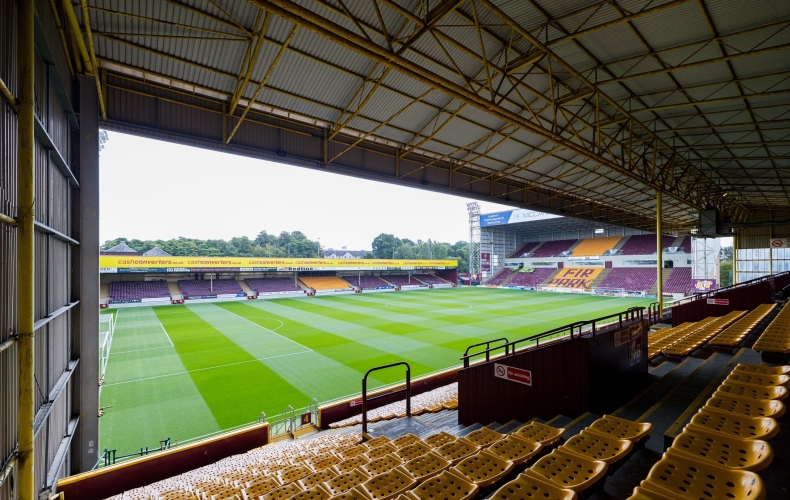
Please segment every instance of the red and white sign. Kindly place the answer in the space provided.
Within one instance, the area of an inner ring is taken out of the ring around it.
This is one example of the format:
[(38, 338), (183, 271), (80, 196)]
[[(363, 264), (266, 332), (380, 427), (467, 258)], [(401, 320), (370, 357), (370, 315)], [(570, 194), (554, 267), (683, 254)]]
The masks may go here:
[(707, 299), (707, 304), (710, 305), (729, 305), (729, 300), (727, 299)]
[(531, 371), (513, 367), (501, 364), (495, 363), (495, 375), (497, 378), (501, 378), (526, 385), (532, 386)]
[(362, 405), (362, 401), (360, 398), (359, 400), (355, 400), (350, 402), (350, 406), (352, 407), (360, 405)]
[(624, 344), (628, 344), (630, 341), (630, 330), (627, 329), (614, 333), (614, 348)]
[(770, 241), (769, 246), (772, 248), (786, 248), (790, 247), (790, 238), (771, 238)]

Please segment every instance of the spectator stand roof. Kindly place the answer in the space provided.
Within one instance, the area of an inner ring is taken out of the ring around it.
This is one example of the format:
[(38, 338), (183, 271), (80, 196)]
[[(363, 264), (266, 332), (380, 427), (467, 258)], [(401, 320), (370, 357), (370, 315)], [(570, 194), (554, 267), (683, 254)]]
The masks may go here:
[[(104, 127), (360, 176), (648, 230), (655, 227), (656, 192), (663, 192), (664, 227), (685, 231), (697, 225), (696, 210), (718, 207), (726, 223), (744, 221), (758, 213), (790, 210), (787, 169), (790, 152), (790, 63), (790, 2), (726, 0), (385, 0), (352, 2), (336, 0), (143, 0), (132, 2), (89, 0), (85, 9), (76, 9), (78, 21), (89, 35), (82, 39), (99, 63), (106, 111)], [(78, 51), (66, 45), (65, 51), (78, 60)]]

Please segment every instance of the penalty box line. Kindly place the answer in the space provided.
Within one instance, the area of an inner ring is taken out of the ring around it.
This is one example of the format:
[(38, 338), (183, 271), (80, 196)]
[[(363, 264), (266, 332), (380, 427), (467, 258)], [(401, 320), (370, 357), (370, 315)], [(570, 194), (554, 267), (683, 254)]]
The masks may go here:
[[(255, 326), (267, 331), (281, 338), (297, 345), (304, 349), (306, 350), (302, 352), (312, 352), (312, 349), (299, 343), (276, 332), (272, 330), (262, 326), (232, 311), (226, 309), (224, 310), (250, 323)], [(273, 319), (272, 317), (268, 319)]]
[(121, 385), (156, 379), (198, 372), (245, 364), (278, 358), (313, 352), (312, 349), (308, 351), (304, 351), (261, 358), (214, 366), (178, 372), (156, 376), (137, 379), (134, 380), (103, 384), (104, 387), (111, 386)]

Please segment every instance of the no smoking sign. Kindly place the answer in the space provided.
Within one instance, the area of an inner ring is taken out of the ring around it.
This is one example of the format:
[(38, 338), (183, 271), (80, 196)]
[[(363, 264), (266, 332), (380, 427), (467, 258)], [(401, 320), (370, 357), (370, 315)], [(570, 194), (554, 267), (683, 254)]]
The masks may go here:
[(504, 379), (518, 383), (530, 386), (532, 385), (531, 375), (531, 371), (495, 363), (495, 377)]

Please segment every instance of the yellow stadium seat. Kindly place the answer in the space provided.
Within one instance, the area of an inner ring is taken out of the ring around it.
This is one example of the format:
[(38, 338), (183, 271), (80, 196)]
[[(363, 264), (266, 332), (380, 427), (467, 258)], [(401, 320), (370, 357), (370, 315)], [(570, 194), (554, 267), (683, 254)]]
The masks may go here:
[(504, 460), (510, 461), (517, 465), (524, 463), (528, 461), (539, 454), (543, 447), (540, 443), (525, 440), (514, 435), (512, 435), (496, 442), (484, 451), (495, 455)]
[(642, 487), (659, 493), (674, 499), (708, 499), (761, 500), (765, 498), (765, 489), (759, 476), (753, 472), (729, 470), (699, 461), (682, 458), (674, 455), (664, 454), (661, 460), (652, 467), (646, 480), (641, 483)]
[(421, 440), (415, 442), (396, 451), (395, 454), (403, 460), (403, 461), (407, 462), (419, 456), (427, 454), (433, 448), (425, 442)]
[(317, 486), (313, 488), (305, 491), (303, 491), (298, 493), (291, 497), (290, 496), (290, 500), (329, 500), (331, 496), (322, 486)]
[(521, 474), (515, 479), (502, 486), (491, 496), (491, 500), (528, 500), (539, 499), (552, 500), (576, 500), (579, 496), (572, 490), (560, 488), (551, 483), (540, 480), (534, 477)]
[(306, 466), (298, 465), (294, 465), (283, 469), (278, 472), (278, 476), (282, 484), (286, 484), (291, 482), (296, 481), (311, 474), (313, 471), (312, 469)]
[(463, 437), (462, 439), (469, 442), (474, 445), (483, 448), (487, 447), (499, 440), (503, 439), (505, 435), (485, 427), (483, 427)]
[(785, 414), (785, 406), (782, 402), (774, 400), (760, 400), (726, 395), (716, 393), (708, 400), (703, 408), (707, 408), (724, 412), (738, 414), (750, 417), (762, 417), (779, 418)]
[(489, 454), (484, 451), (462, 460), (448, 471), (475, 485), (482, 488), (493, 484), (506, 476), (515, 466), (512, 462), (504, 460), (492, 454)]
[(445, 471), (440, 474), (423, 482), (413, 489), (407, 495), (415, 500), (441, 500), (445, 499), (460, 500), (468, 500), (475, 497), (479, 489), (477, 486), (464, 480), (448, 471)]
[(279, 482), (276, 478), (269, 476), (263, 476), (265, 477), (248, 482), (245, 486), (244, 490), (248, 498), (257, 498), (281, 486)]
[(304, 490), (302, 488), (297, 482), (293, 482), (270, 491), (260, 497), (260, 500), (285, 500)]
[(335, 455), (329, 455), (324, 456), (312, 458), (307, 460), (306, 463), (311, 466), (314, 470), (318, 471), (323, 470), (338, 464), (342, 462), (342, 458)]
[(337, 454), (345, 460), (356, 457), (363, 454), (369, 450), (367, 446), (362, 444), (355, 446), (345, 449)]
[(424, 439), (425, 443), (434, 448), (437, 448), (443, 445), (458, 439), (456, 437), (443, 431), (436, 434), (434, 434)]
[(404, 462), (394, 454), (388, 454), (374, 460), (362, 466), (363, 470), (372, 477), (383, 474), (397, 467), (401, 466)]
[(758, 472), (770, 465), (773, 460), (773, 450), (766, 441), (753, 439), (740, 439), (722, 435), (718, 433), (704, 431), (694, 428), (686, 428), (673, 442), (667, 452), (671, 454), (678, 454), (689, 459), (698, 460), (734, 470), (742, 470)]
[(423, 441), (418, 437), (412, 434), (407, 434), (392, 441), (392, 443), (396, 448), (401, 449), (417, 442)]
[(786, 386), (790, 381), (790, 376), (786, 375), (766, 375), (744, 372), (731, 373), (724, 381), (727, 382), (741, 384), (749, 384), (763, 386)]
[(457, 440), (441, 446), (433, 450), (433, 452), (452, 464), (456, 464), (465, 458), (478, 452), (481, 448), (468, 442), (460, 440)]
[(586, 490), (602, 479), (608, 470), (608, 466), (605, 462), (586, 459), (572, 453), (565, 452), (558, 448), (551, 453), (539, 459), (531, 468), (526, 470), (524, 474), (555, 485), (561, 488), (570, 489), (578, 493)]
[(383, 436), (379, 436), (369, 440), (365, 442), (369, 449), (373, 449), (375, 448), (391, 442), (390, 438)]
[(576, 246), (572, 252), (572, 256), (602, 256), (605, 252), (614, 248), (622, 238), (621, 236), (613, 236), (611, 237), (589, 238), (584, 239)]
[(675, 497), (669, 497), (645, 488), (641, 487), (635, 487), (633, 494), (626, 500), (674, 500)]
[(366, 494), (373, 500), (388, 500), (396, 497), (405, 491), (416, 485), (417, 481), (405, 469), (398, 467), (390, 471), (372, 478), (357, 487), (358, 490)]
[(703, 431), (714, 431), (729, 436), (744, 439), (755, 439), (770, 440), (779, 432), (779, 426), (773, 418), (758, 418), (726, 413), (708, 409), (701, 409), (697, 414), (693, 416), (688, 425), (692, 429), (697, 428)]
[(368, 463), (370, 460), (363, 455), (359, 455), (353, 458), (345, 460), (339, 464), (335, 465), (334, 468), (338, 474), (343, 474), (351, 471)]
[(322, 485), (328, 492), (334, 496), (348, 491), (370, 479), (370, 476), (360, 469), (356, 469), (339, 475), (326, 482)]
[(374, 460), (397, 451), (397, 449), (394, 445), (387, 443), (370, 450), (365, 453), (365, 456), (370, 460)]
[(776, 366), (768, 366), (745, 364), (740, 363), (733, 370), (733, 372), (745, 372), (763, 375), (786, 375), (790, 374), (790, 365)]
[(538, 443), (544, 446), (548, 446), (559, 440), (565, 432), (565, 428), (557, 428), (536, 422), (530, 422), (516, 430), (513, 434), (515, 436), (529, 441)]
[(439, 474), (450, 466), (450, 462), (433, 453), (428, 453), (412, 459), (404, 464), (403, 468), (409, 472), (419, 483)]
[(638, 423), (609, 415), (605, 415), (598, 419), (584, 430), (613, 438), (628, 440), (636, 443), (648, 437), (652, 430), (652, 424), (645, 422)]
[(330, 480), (339, 474), (332, 469), (328, 468), (309, 475), (299, 480), (300, 485), (304, 490), (308, 490), (325, 482)]
[(330, 500), (370, 500), (368, 496), (360, 491), (356, 488), (354, 488), (343, 493), (332, 496)]
[(580, 433), (570, 438), (559, 448), (563, 451), (573, 453), (591, 460), (599, 460), (611, 465), (619, 461), (629, 454), (634, 445), (631, 441), (615, 439), (607, 436), (584, 430)]
[(723, 382), (716, 390), (716, 394), (721, 394), (760, 400), (785, 400), (788, 396), (788, 389), (781, 386), (762, 387), (758, 386)]

